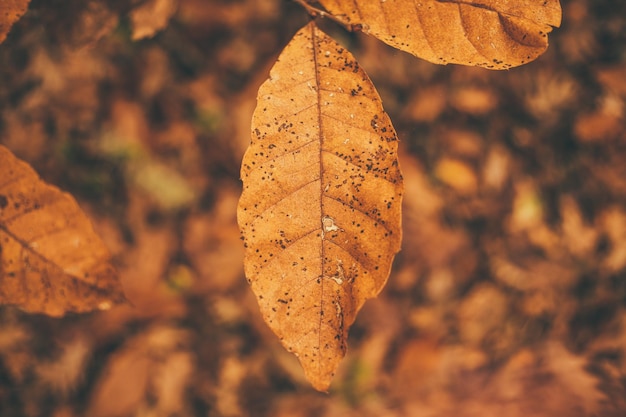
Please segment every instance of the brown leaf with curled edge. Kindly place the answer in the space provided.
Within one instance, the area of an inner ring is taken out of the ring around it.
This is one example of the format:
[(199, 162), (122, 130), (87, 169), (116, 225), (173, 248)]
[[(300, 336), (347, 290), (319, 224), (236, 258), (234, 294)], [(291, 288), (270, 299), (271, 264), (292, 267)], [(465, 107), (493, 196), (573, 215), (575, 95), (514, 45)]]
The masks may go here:
[(125, 300), (117, 273), (111, 264), (109, 251), (96, 234), (89, 220), (72, 197), (56, 188), (43, 182), (29, 165), (18, 159), (4, 147), (0, 146), (0, 304), (15, 305), (28, 312), (43, 313), (52, 316), (60, 316), (67, 312), (85, 312), (97, 309), (104, 310)]
[(30, 0), (2, 0), (0, 7), (0, 43), (2, 43), (6, 38), (13, 24), (20, 19), (23, 14), (26, 13)]
[(338, 19), (349, 25), (361, 27), (364, 32), (374, 36), (394, 47), (434, 63), (441, 64), (452, 63), (496, 69), (506, 69), (524, 64), (535, 59), (545, 51), (548, 45), (548, 33), (561, 22), (561, 9), (559, 0), (418, 0), (318, 0), (322, 5)]
[(284, 50), (271, 70), (269, 79), (259, 89), (257, 106), (252, 121), (252, 141), (243, 159), (241, 173), (244, 187), (238, 208), (238, 219), (245, 245), (245, 272), (255, 294), (265, 320), (287, 349), (299, 358), (307, 378), (317, 390), (327, 391), (335, 370), (345, 354), (348, 331), (363, 303), (379, 293), (387, 280), (393, 259), (399, 249), (401, 240), (401, 202), (403, 185), (397, 158), (397, 136), (371, 81), (348, 51), (310, 23), (298, 32)]

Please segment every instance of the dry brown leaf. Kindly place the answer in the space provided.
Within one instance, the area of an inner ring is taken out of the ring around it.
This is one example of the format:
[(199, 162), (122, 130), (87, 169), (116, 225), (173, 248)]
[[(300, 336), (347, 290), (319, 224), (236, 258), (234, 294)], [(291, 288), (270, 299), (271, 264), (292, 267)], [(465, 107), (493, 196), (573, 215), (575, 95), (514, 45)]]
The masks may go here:
[(544, 52), (548, 44), (548, 33), (561, 22), (561, 8), (558, 0), (537, 1), (533, 0), (419, 0), (382, 0), (378, 1), (364, 0), (345, 1), (341, 0), (319, 0), (321, 4), (332, 14), (348, 25), (361, 27), (364, 32), (374, 36), (394, 47), (434, 63), (441, 64), (451, 63), (483, 67), (491, 69), (505, 69), (521, 65), (535, 59)]
[(6, 38), (12, 26), (27, 10), (30, 0), (2, 0), (2, 4), (0, 6), (0, 43), (2, 43)]
[(588, 359), (583, 356), (572, 353), (559, 342), (550, 342), (546, 348), (546, 356), (545, 360), (547, 367), (555, 376), (553, 384), (562, 386), (562, 391), (567, 392), (568, 396), (572, 402), (576, 404), (584, 410), (584, 415), (592, 416), (597, 415), (601, 403), (607, 400), (606, 394), (601, 391), (598, 386), (600, 382), (599, 378), (592, 373), (588, 371), (589, 363)]
[[(117, 417), (142, 414), (156, 416), (183, 415), (180, 405), (190, 376), (189, 369), (193, 367), (193, 358), (189, 353), (190, 333), (180, 328), (161, 324), (150, 327), (126, 341), (124, 345), (113, 354), (109, 356), (100, 376), (96, 383), (85, 415), (93, 417)], [(171, 389), (166, 395), (162, 390), (167, 387)]]
[(507, 318), (508, 302), (505, 294), (494, 285), (488, 284), (482, 284), (475, 287), (462, 301), (457, 310), (459, 325), (459, 337), (463, 340), (464, 344), (474, 347), (480, 347), (487, 335), (494, 332), (501, 333), (504, 331), (504, 322)]
[(47, 360), (39, 363), (34, 369), (39, 379), (45, 384), (49, 386), (56, 392), (66, 394), (72, 392), (82, 380), (86, 366), (85, 365), (91, 353), (91, 347), (87, 340), (83, 337), (77, 336), (63, 342), (60, 347), (60, 352), (58, 356), (52, 360)]
[(90, 1), (86, 3), (85, 7), (80, 9), (68, 28), (69, 32), (67, 33), (68, 43), (75, 48), (79, 48), (87, 46), (94, 46), (96, 42), (110, 34), (119, 25), (119, 13), (112, 9), (112, 2)]
[(238, 220), (245, 243), (245, 273), (257, 297), (264, 318), (286, 348), (298, 356), (307, 377), (317, 390), (326, 390), (341, 359), (345, 355), (348, 330), (365, 300), (377, 296), (387, 280), (394, 255), (399, 249), (401, 238), (400, 218), (402, 179), (397, 160), (397, 137), (374, 86), (349, 52), (310, 23), (296, 34), (271, 70), (269, 79), (261, 86), (253, 119), (252, 143), (244, 156), (241, 173), (245, 187), (238, 206)]
[(96, 309), (109, 309), (112, 305), (125, 301), (116, 271), (110, 263), (110, 253), (96, 234), (88, 219), (71, 196), (41, 181), (31, 167), (11, 154), (6, 148), (0, 146), (0, 304), (16, 305), (26, 311), (44, 313), (53, 316), (60, 316), (67, 312), (84, 312)]
[(615, 66), (607, 67), (597, 70), (596, 76), (598, 80), (604, 87), (607, 91), (626, 97), (626, 80), (623, 74), (626, 73), (626, 65), (619, 65)]
[(435, 176), (443, 182), (457, 191), (462, 194), (471, 194), (475, 193), (478, 187), (477, 177), (472, 168), (466, 163), (460, 160), (445, 157), (438, 161), (434, 171)]

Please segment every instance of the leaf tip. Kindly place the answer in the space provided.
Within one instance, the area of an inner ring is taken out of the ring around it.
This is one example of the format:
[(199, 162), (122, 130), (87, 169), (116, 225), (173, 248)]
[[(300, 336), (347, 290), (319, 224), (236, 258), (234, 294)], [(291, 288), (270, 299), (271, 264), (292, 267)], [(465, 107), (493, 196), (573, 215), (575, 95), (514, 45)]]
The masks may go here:
[(315, 390), (324, 393), (328, 393), (331, 383), (335, 376), (338, 366), (345, 355), (341, 354), (335, 356), (329, 357), (325, 360), (317, 361), (310, 361), (302, 360), (302, 357), (298, 355), (305, 376), (307, 380)]
[(125, 296), (121, 290), (117, 291), (108, 298), (102, 300), (96, 305), (96, 309), (100, 311), (106, 311), (110, 310), (114, 307), (119, 305), (123, 305), (127, 304), (132, 306), (133, 305)]
[(327, 378), (322, 378), (318, 377), (314, 379), (309, 379), (309, 377), (307, 374), (307, 378), (315, 390), (322, 393), (327, 394), (329, 393), (329, 389), (331, 384), (334, 373), (329, 375), (328, 374)]

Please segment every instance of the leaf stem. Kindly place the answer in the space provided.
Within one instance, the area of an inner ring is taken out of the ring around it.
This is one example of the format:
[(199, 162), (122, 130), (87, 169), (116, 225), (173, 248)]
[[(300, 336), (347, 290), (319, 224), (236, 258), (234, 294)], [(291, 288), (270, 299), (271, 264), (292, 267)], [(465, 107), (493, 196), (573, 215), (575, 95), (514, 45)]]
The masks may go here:
[(340, 19), (340, 18), (321, 9), (313, 6), (309, 4), (307, 0), (292, 0), (296, 3), (302, 6), (307, 12), (311, 17), (316, 18), (318, 17), (327, 18), (342, 26), (347, 30), (351, 32), (362, 31), (362, 24), (354, 24), (348, 23)]

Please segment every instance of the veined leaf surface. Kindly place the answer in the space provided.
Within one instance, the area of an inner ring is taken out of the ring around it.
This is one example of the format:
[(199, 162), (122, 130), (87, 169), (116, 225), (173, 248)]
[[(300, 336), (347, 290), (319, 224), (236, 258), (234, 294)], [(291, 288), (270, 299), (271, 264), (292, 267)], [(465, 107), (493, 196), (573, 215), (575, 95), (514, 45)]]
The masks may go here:
[(260, 88), (252, 123), (252, 141), (243, 159), (241, 172), (244, 188), (238, 207), (238, 219), (245, 245), (245, 272), (255, 294), (265, 320), (287, 349), (297, 355), (309, 380), (316, 389), (325, 392), (340, 361), (345, 354), (348, 330), (366, 299), (377, 296), (387, 280), (393, 258), (400, 248), (402, 179), (397, 160), (397, 137), (373, 84), (348, 51), (311, 23), (298, 32), (284, 50), (271, 70), (269, 79)]
[(323, 6), (340, 20), (351, 25), (360, 25), (363, 31), (394, 47), (434, 63), (441, 64), (452, 63), (496, 69), (505, 69), (521, 65), (535, 59), (545, 51), (548, 45), (548, 33), (561, 23), (561, 9), (559, 0), (319, 0)]
[(60, 316), (68, 312), (83, 312), (99, 309), (104, 310), (125, 300), (117, 273), (111, 264), (109, 251), (97, 235), (87, 217), (72, 197), (56, 188), (43, 182), (29, 165), (18, 159), (5, 147), (0, 146), (0, 262), (0, 304), (15, 305), (29, 312)]

